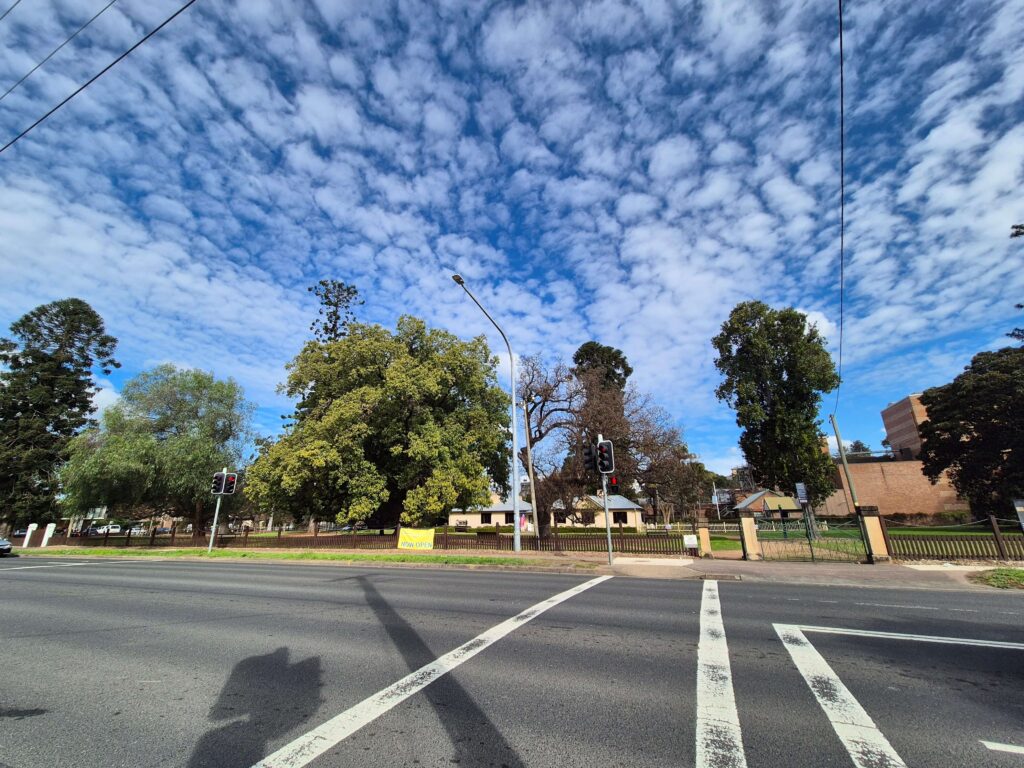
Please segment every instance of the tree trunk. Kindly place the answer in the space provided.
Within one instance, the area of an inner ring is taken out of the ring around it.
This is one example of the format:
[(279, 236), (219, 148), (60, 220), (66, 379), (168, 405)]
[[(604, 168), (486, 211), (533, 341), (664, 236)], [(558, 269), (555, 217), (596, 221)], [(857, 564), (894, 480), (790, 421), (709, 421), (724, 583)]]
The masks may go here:
[(195, 502), (195, 505), (193, 515), (193, 529), (192, 534), (193, 538), (201, 538), (203, 534), (203, 502), (200, 500)]

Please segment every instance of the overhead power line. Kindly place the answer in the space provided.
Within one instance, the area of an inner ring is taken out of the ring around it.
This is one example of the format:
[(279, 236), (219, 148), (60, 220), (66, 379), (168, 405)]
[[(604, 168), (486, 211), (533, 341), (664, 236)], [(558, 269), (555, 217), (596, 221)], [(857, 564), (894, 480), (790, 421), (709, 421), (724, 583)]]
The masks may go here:
[(844, 58), (843, 0), (838, 0), (839, 44), (839, 85), (840, 147), (840, 222), (839, 245), (840, 276), (839, 293), (840, 315), (839, 321), (838, 368), (839, 383), (837, 387), (833, 415), (837, 412), (842, 379), (844, 320), (845, 272), (845, 103)]
[(95, 75), (78, 88), (20, 133), (0, 148), (0, 155), (39, 125), (116, 65), (196, 2), (196, 0), (189, 0), (181, 7)]
[(105, 6), (56, 47), (44, 58), (34, 66), (16, 82), (7, 89), (0, 97), (0, 102), (64, 47), (68, 43), (70, 42), (115, 3), (118, 0), (111, 0)]
[(15, 2), (3, 12), (0, 16), (0, 21), (2, 21), (12, 10), (20, 4), (21, 0), (15, 0)]

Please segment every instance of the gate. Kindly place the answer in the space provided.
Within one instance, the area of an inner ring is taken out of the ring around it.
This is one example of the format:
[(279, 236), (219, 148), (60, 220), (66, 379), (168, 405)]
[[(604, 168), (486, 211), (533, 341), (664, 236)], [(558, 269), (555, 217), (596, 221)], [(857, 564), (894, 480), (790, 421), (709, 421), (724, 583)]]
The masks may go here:
[(763, 560), (819, 562), (866, 562), (867, 552), (859, 522), (855, 520), (850, 523), (846, 523), (813, 532), (801, 521), (787, 522), (776, 526), (775, 530), (757, 530)]

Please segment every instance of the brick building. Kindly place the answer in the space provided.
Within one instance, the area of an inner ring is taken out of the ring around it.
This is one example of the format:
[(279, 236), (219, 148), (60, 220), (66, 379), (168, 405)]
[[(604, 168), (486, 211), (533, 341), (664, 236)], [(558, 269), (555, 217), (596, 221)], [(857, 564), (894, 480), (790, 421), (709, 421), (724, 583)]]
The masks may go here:
[(921, 453), (922, 443), (919, 426), (927, 419), (927, 410), (920, 400), (920, 393), (916, 393), (890, 404), (881, 413), (888, 442), (895, 456), (901, 459), (917, 459)]
[[(969, 510), (967, 502), (959, 497), (945, 475), (941, 476), (937, 484), (933, 485), (922, 472), (922, 462), (917, 460), (897, 461), (888, 458), (849, 464), (850, 473), (861, 505), (877, 506), (880, 514), (886, 516), (933, 518), (937, 516), (958, 517)], [(851, 516), (854, 508), (842, 467), (836, 465), (837, 491), (816, 509), (818, 516)]]

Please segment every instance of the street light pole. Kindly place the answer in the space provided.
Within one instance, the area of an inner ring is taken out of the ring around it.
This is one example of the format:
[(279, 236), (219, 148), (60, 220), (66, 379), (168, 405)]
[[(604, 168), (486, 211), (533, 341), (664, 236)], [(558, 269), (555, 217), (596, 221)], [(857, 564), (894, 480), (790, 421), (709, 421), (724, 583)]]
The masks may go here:
[(512, 450), (512, 475), (514, 520), (513, 531), (513, 548), (515, 552), (521, 551), (521, 541), (519, 525), (520, 520), (519, 485), (519, 475), (517, 461), (518, 444), (516, 422), (516, 378), (514, 357), (508, 338), (504, 332), (465, 284), (464, 280), (459, 274), (454, 274), (451, 279), (462, 288), (499, 332), (507, 347), (510, 363)]

